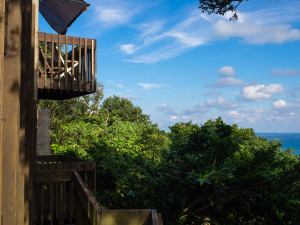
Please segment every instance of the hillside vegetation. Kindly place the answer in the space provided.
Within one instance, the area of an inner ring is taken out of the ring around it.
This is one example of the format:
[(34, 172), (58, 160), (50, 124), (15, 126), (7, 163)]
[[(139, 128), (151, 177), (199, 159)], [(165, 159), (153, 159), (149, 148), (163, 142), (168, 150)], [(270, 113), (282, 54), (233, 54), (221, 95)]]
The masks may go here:
[(299, 224), (300, 204), (300, 169), (299, 156), (295, 156), (292, 150), (280, 151), (280, 141), (269, 141), (265, 138), (258, 137), (252, 129), (242, 129), (235, 125), (226, 125), (221, 118), (209, 121), (202, 125), (187, 123), (178, 123), (170, 127), (170, 132), (167, 133), (151, 122), (149, 116), (142, 113), (141, 108), (132, 104), (129, 100), (115, 96), (107, 98), (103, 101), (103, 87), (99, 85), (97, 93), (89, 96), (63, 101), (41, 101), (40, 107), (51, 109), (51, 148), (54, 154), (68, 155), (95, 161), (97, 165), (97, 188), (96, 197), (103, 208), (115, 209), (146, 208), (155, 208), (162, 213), (164, 225), (218, 224), (222, 225), (247, 224)]

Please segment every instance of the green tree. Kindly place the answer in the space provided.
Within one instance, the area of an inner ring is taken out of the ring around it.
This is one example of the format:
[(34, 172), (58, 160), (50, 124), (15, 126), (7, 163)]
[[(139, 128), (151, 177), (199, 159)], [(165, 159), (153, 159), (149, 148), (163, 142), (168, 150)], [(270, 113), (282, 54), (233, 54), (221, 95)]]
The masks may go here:
[(220, 15), (224, 15), (226, 12), (230, 11), (234, 13), (231, 19), (238, 19), (236, 12), (237, 7), (243, 2), (249, 1), (247, 0), (199, 0), (200, 5), (199, 7), (202, 11), (203, 12), (207, 12), (208, 14), (215, 13)]
[[(75, 98), (64, 100), (41, 100), (39, 106), (39, 107), (51, 110), (50, 111), (50, 116), (51, 144), (65, 145), (65, 140), (70, 136), (65, 130), (71, 130), (67, 127), (71, 125), (69, 123), (75, 124), (80, 121), (86, 121), (95, 114), (98, 114), (100, 109), (100, 103), (103, 98), (103, 84), (98, 83), (96, 92), (87, 96)], [(73, 140), (78, 142), (79, 142), (78, 138)]]
[(281, 143), (277, 141), (272, 141), (256, 136), (252, 129), (240, 129), (235, 125), (231, 126), (226, 124), (220, 118), (215, 121), (208, 121), (202, 126), (187, 123), (176, 124), (170, 128), (172, 143), (170, 149), (163, 158), (165, 162), (161, 168), (165, 174), (162, 190), (167, 190), (164, 194), (168, 197), (164, 200), (169, 200), (170, 204), (167, 210), (161, 209), (168, 224), (202, 224), (206, 222), (210, 224), (294, 224), (300, 205), (300, 196), (298, 190), (300, 184), (299, 163), (299, 157), (294, 156), (291, 150), (280, 151)]
[(145, 122), (149, 121), (149, 116), (142, 113), (142, 109), (138, 106), (134, 106), (130, 100), (113, 95), (115, 96), (107, 98), (103, 101), (100, 114), (102, 121), (103, 122), (108, 126), (112, 124), (114, 120), (114, 118), (118, 118), (122, 120), (122, 121), (137, 122)]

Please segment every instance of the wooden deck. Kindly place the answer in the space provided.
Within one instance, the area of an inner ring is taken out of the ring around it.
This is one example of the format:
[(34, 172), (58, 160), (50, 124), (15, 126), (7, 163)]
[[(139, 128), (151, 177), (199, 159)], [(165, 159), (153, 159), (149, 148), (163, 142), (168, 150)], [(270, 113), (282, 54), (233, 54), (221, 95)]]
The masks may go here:
[(66, 99), (80, 96), (92, 93), (96, 91), (97, 73), (97, 58), (96, 54), (97, 50), (96, 39), (91, 39), (61, 35), (38, 32), (39, 48), (39, 59), (38, 92), (38, 99)]

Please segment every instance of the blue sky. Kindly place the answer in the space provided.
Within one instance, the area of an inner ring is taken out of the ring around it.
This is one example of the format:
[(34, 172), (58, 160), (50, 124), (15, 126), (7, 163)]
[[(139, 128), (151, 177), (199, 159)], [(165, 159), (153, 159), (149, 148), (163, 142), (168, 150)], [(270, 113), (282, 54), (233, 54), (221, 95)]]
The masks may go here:
[[(230, 124), (237, 123), (239, 127), (252, 128), (257, 132), (300, 132), (300, 0), (294, 0), (251, 0), (240, 5), (238, 12), (239, 21), (229, 21), (230, 14), (223, 16), (202, 14), (198, 7), (198, 1), (160, 0), (147, 1), (131, 0), (87, 0), (91, 5), (88, 10), (81, 15), (69, 29), (67, 35), (93, 38), (97, 39), (98, 63), (98, 81), (104, 84), (105, 97), (116, 95), (127, 98), (142, 108), (143, 112), (150, 115), (153, 122), (158, 124), (160, 128), (166, 129), (174, 123), (192, 121), (202, 125), (206, 120), (221, 116), (224, 121)], [(53, 32), (40, 15), (40, 27), (43, 32)]]

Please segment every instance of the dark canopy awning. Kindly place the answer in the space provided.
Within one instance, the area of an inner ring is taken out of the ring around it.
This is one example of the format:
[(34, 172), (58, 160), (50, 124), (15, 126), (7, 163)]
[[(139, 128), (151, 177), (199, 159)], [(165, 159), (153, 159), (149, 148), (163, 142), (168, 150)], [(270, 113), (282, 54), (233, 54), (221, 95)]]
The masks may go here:
[(85, 1), (81, 0), (40, 0), (39, 9), (40, 13), (41, 13), (48, 23), (56, 32), (60, 34), (64, 34), (67, 32), (67, 28), (80, 16), (82, 12), (86, 10), (89, 5)]

